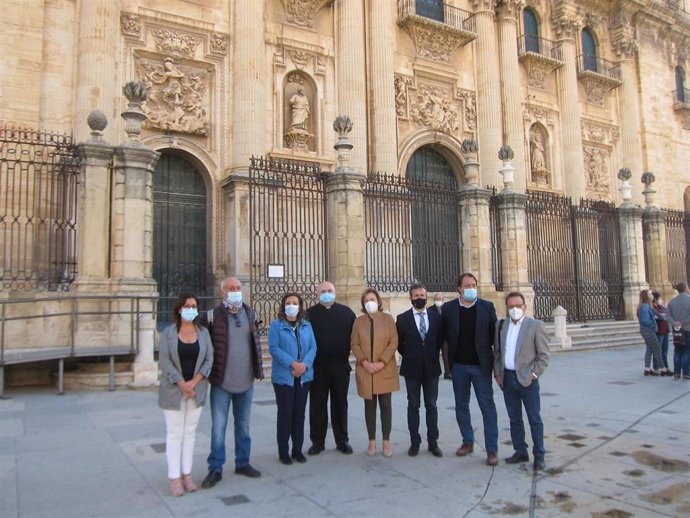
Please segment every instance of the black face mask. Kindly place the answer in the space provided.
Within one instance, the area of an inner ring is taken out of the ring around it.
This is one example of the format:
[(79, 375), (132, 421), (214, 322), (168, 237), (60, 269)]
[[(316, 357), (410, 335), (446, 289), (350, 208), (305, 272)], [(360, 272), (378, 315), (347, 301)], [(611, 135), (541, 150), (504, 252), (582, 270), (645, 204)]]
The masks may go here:
[(412, 304), (415, 308), (420, 309), (424, 308), (426, 305), (427, 300), (425, 299), (416, 299), (412, 301)]

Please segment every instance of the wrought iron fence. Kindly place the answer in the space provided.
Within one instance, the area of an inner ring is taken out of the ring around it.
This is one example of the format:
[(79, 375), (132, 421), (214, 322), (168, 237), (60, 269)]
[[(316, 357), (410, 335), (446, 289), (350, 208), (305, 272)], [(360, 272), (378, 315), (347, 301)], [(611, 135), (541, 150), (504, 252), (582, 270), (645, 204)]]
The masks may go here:
[(548, 58), (559, 61), (563, 61), (562, 50), (562, 46), (561, 42), (557, 42), (531, 34), (523, 34), (518, 39), (518, 50), (520, 55), (530, 52), (535, 53)]
[(503, 291), (502, 278), (501, 233), (500, 217), (498, 207), (498, 200), (495, 187), (486, 187), (492, 190), (492, 195), (489, 200), (490, 231), (491, 245), (492, 283), (493, 282), (497, 291)]
[(680, 210), (665, 210), (665, 218), (666, 240), (668, 263), (668, 279), (671, 284), (675, 285), (680, 282), (687, 284), (688, 280), (688, 274), (690, 266), (689, 262), (688, 247), (690, 235), (690, 214)]
[(328, 271), (327, 248), (326, 201), (324, 175), (318, 165), (259, 157), (252, 157), (249, 171), (250, 253), (251, 266), (250, 271), (251, 302), (261, 322), (262, 332), (266, 332), (267, 326), (277, 313), (281, 297), (288, 292), (296, 292), (302, 296), (306, 305), (315, 303), (318, 284), (326, 278)]
[(363, 191), (366, 247), (365, 252), (365, 279), (367, 284), (378, 290), (394, 292), (406, 291), (413, 282), (421, 282), (431, 291), (454, 291), (456, 280), (461, 270), (459, 232), (461, 225), (457, 191), (453, 185), (443, 182), (412, 180), (400, 176), (375, 173), (369, 176)]
[(402, 20), (408, 16), (413, 15), (419, 16), (443, 23), (456, 29), (476, 34), (476, 24), (474, 13), (469, 12), (449, 4), (436, 0), (398, 0), (398, 19)]
[(570, 319), (578, 321), (614, 318), (624, 318), (624, 310), (620, 242), (617, 214), (615, 207), (605, 202), (582, 199), (578, 206), (573, 206), (570, 198), (542, 192), (529, 192), (527, 207), (528, 258), (529, 278), (535, 292), (534, 314), (539, 319), (550, 320), (553, 309), (560, 304), (567, 310)]
[(78, 151), (70, 136), (53, 132), (16, 129), (7, 124), (0, 123), (0, 222), (0, 289), (4, 291), (26, 291), (36, 289), (50, 291), (65, 290), (76, 277), (76, 246), (78, 185), (80, 176), (80, 163)]

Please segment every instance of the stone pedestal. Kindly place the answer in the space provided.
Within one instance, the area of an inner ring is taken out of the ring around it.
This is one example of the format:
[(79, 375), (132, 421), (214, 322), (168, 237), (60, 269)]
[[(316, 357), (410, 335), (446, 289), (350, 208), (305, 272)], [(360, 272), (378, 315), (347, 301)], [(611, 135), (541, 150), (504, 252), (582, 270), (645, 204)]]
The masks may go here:
[(146, 387), (158, 384), (158, 365), (154, 358), (154, 347), (155, 321), (152, 314), (148, 313), (139, 315), (138, 345), (139, 347), (137, 354), (133, 363), (132, 368), (134, 378), (131, 387)]
[(529, 279), (527, 253), (526, 255), (527, 246), (526, 207), (528, 196), (523, 193), (507, 191), (497, 195), (498, 231), (500, 240), (501, 276), (501, 287), (503, 292), (520, 291), (525, 296), (528, 307), (532, 307), (534, 295)]
[(572, 348), (572, 339), (567, 334), (567, 311), (560, 305), (554, 309), (552, 313), (554, 325), (554, 340), (559, 347), (563, 348)]
[(621, 262), (626, 318), (631, 319), (636, 319), (636, 307), (639, 300), (640, 291), (649, 287), (645, 280), (645, 259), (642, 223), (643, 209), (636, 207), (631, 203), (619, 207), (619, 219), (621, 246)]
[(666, 238), (666, 231), (665, 216), (664, 212), (655, 207), (649, 207), (644, 210), (643, 219), (645, 247), (647, 270), (647, 281), (651, 289), (663, 292), (670, 291), (668, 271), (668, 250)]
[(490, 232), (487, 231), (490, 219), (489, 208), (489, 201), (493, 191), (475, 186), (462, 189), (459, 196), (459, 203), (462, 226), (461, 230), (462, 256), (462, 271), (473, 273), (478, 280), (478, 288), (481, 292), (492, 292), (496, 290), (492, 281), (491, 260), (491, 245)]

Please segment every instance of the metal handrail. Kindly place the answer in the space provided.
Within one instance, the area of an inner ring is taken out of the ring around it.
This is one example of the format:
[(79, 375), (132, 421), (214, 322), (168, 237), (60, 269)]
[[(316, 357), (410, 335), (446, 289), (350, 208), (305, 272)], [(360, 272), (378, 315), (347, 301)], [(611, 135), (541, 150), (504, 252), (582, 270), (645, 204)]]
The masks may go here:
[(434, 10), (426, 10), (417, 5), (416, 0), (398, 0), (398, 19), (401, 20), (410, 15), (414, 15), (429, 19), (452, 27), (456, 29), (472, 33), (476, 33), (476, 29), (475, 14), (446, 3), (442, 4), (442, 8), (443, 20), (437, 18), (438, 11)]
[(607, 60), (592, 54), (581, 54), (577, 57), (578, 73), (586, 72), (590, 72), (598, 74), (620, 82), (622, 77), (621, 72), (620, 63)]
[(520, 54), (531, 52), (554, 60), (563, 61), (562, 50), (562, 42), (558, 42), (530, 34), (522, 34), (518, 39), (518, 48)]

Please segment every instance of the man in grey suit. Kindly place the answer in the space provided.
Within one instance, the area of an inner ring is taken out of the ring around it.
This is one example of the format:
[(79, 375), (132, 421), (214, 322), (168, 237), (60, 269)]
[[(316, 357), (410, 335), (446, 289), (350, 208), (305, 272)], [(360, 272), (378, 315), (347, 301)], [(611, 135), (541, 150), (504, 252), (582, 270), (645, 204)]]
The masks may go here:
[(510, 422), (511, 438), (515, 453), (504, 461), (508, 464), (515, 464), (529, 461), (522, 412), (523, 404), (528, 418), (533, 444), (534, 470), (543, 470), (545, 466), (545, 455), (543, 423), (540, 414), (539, 378), (548, 365), (549, 355), (548, 339), (543, 322), (529, 317), (525, 315), (526, 304), (523, 294), (519, 292), (510, 292), (505, 299), (509, 318), (500, 321), (496, 328), (494, 374), (498, 385), (502, 388), (506, 407)]

